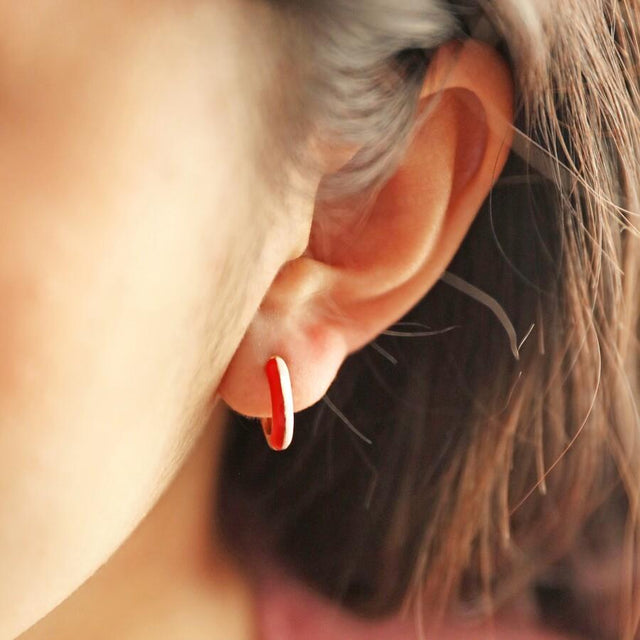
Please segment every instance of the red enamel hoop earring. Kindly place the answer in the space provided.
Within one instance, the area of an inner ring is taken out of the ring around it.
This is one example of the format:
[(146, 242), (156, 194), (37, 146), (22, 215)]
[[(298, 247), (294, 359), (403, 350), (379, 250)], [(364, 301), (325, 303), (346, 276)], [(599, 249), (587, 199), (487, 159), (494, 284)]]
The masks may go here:
[(272, 417), (262, 419), (261, 423), (265, 437), (271, 449), (278, 451), (285, 450), (291, 443), (293, 436), (294, 422), (292, 389), (288, 367), (283, 359), (278, 356), (274, 356), (264, 365), (270, 390), (272, 409)]

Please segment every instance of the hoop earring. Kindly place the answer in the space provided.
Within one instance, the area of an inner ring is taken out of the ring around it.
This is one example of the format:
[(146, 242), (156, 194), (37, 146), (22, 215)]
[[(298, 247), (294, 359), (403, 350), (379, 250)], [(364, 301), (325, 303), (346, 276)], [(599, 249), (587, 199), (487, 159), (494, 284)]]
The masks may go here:
[(274, 451), (282, 451), (289, 447), (293, 438), (294, 422), (292, 389), (288, 367), (283, 359), (278, 356), (274, 356), (266, 363), (265, 368), (270, 390), (272, 409), (272, 417), (261, 419), (262, 428), (268, 444)]

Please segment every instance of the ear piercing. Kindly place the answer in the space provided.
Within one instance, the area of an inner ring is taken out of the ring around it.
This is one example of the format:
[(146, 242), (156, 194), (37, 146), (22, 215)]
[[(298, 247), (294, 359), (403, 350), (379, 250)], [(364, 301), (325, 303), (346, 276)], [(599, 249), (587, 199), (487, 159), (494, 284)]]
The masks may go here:
[(281, 451), (285, 449), (291, 444), (294, 426), (292, 387), (288, 368), (284, 360), (278, 356), (274, 356), (264, 365), (270, 389), (272, 408), (272, 417), (262, 419), (261, 423), (265, 437), (270, 448), (276, 451)]

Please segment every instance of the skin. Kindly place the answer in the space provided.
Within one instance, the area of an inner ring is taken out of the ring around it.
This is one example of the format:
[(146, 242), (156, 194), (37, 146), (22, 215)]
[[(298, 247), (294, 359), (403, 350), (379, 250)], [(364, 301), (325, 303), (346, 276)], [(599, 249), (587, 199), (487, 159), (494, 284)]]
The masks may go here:
[(297, 246), (285, 223), (265, 226), (276, 200), (264, 197), (257, 169), (260, 115), (255, 107), (271, 76), (267, 59), (258, 78), (252, 70), (258, 50), (240, 44), (267, 36), (267, 17), (241, 3), (110, 2), (46, 1), (25, 4), (2, 0), (0, 7), (0, 280), (0, 553), (0, 639), (13, 638), (57, 605), (106, 561), (149, 510), (174, 475), (210, 415), (219, 381), (275, 273)]
[[(295, 189), (276, 197), (261, 157), (270, 142), (265, 102), (282, 87), (282, 63), (273, 39), (280, 33), (267, 7), (239, 0), (213, 2), (36, 0), (28, 3), (0, 0), (0, 354), (0, 640), (52, 638), (151, 638), (252, 638), (252, 595), (246, 578), (225, 552), (210, 528), (221, 435), (227, 418), (219, 394), (237, 409), (255, 417), (269, 414), (268, 389), (259, 376), (267, 356), (286, 351), (287, 335), (298, 350), (286, 354), (299, 387), (296, 410), (319, 400), (346, 354), (398, 317), (432, 286), (462, 239), (508, 150), (504, 144), (511, 95), (508, 75), (495, 55), (475, 49), (461, 68), (474, 61), (471, 86), (483, 104), (494, 99), (503, 117), (461, 169), (458, 150), (478, 138), (455, 108), (444, 110), (432, 134), (420, 138), (411, 166), (384, 192), (365, 238), (373, 246), (389, 237), (389, 206), (405, 221), (417, 212), (395, 207), (406, 198), (412, 170), (436, 178), (427, 192), (431, 218), (396, 237), (412, 250), (398, 252), (414, 264), (355, 264), (353, 270), (307, 250), (311, 224), (324, 214), (312, 198), (321, 177), (280, 172)], [(349, 313), (349, 330), (336, 331), (321, 304), (330, 292)], [(316, 166), (336, 167), (344, 161), (344, 150), (309, 144), (323, 151)], [(382, 292), (366, 285), (382, 267), (393, 286)], [(353, 237), (343, 237), (335, 246), (353, 246)]]

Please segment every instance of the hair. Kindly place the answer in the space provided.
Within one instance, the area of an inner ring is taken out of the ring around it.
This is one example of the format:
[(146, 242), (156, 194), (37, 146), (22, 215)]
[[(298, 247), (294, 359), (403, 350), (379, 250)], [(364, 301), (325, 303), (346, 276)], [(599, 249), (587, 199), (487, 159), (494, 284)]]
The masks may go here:
[[(290, 46), (299, 52), (301, 87), (296, 97), (300, 132), (313, 126), (362, 149), (353, 162), (323, 185), (322, 197), (374, 189), (392, 175), (412, 134), (420, 89), (432, 54), (445, 40), (475, 37), (490, 40), (511, 65), (516, 91), (516, 138), (506, 166), (449, 269), (449, 273), (403, 321), (347, 360), (323, 402), (299, 415), (295, 447), (282, 456), (269, 454), (255, 428), (230, 428), (221, 487), (219, 522), (237, 549), (246, 550), (259, 543), (277, 554), (280, 561), (321, 591), (362, 615), (383, 615), (412, 604), (434, 611), (458, 610), (489, 616), (517, 593), (532, 587), (547, 620), (595, 638), (633, 638), (640, 616), (637, 573), (640, 538), (640, 451), (638, 410), (638, 320), (640, 144), (640, 5), (634, 0), (367, 0), (269, 0), (291, 28)], [(482, 305), (490, 298), (505, 311), (522, 342), (515, 358), (492, 306)], [(614, 579), (594, 585), (593, 572), (601, 563), (614, 568)], [(258, 521), (261, 540), (239, 534), (239, 522)]]

